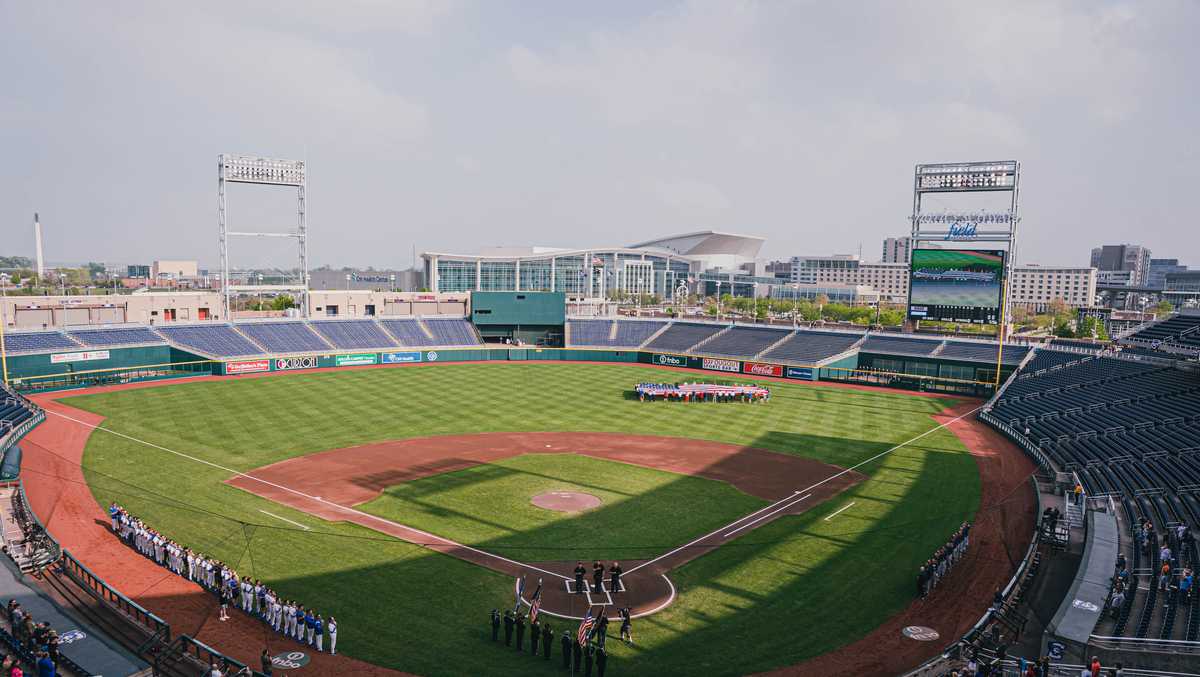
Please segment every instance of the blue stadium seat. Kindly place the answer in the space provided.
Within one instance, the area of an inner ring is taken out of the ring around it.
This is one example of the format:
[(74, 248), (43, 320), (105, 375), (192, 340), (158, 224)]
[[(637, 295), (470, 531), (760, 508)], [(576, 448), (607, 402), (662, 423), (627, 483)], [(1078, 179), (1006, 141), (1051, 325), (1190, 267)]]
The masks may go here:
[(6, 333), (6, 351), (13, 353), (57, 351), (67, 349), (79, 348), (80, 344), (70, 338), (64, 333), (57, 331), (41, 331), (37, 332), (18, 332)]
[(70, 336), (85, 345), (98, 347), (128, 345), (155, 344), (165, 343), (164, 339), (148, 327), (121, 327), (119, 328), (73, 330), (69, 332)]
[(336, 348), (345, 349), (391, 348), (400, 345), (389, 336), (381, 327), (372, 320), (314, 320), (309, 323), (313, 330), (323, 337)]
[(267, 352), (249, 340), (226, 324), (208, 324), (204, 325), (159, 326), (157, 331), (171, 342), (210, 355), (222, 357), (257, 355)]

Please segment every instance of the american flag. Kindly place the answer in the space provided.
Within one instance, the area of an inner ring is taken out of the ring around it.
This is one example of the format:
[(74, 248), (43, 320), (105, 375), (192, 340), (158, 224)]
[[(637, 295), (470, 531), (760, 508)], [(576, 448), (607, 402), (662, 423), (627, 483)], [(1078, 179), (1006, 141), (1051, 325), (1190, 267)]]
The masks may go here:
[(590, 637), (594, 622), (594, 621), (590, 607), (587, 613), (581, 624), (577, 633), (577, 643), (581, 646), (585, 646)]
[(531, 624), (536, 621), (541, 605), (540, 595), (542, 588), (542, 579), (539, 578), (538, 585), (531, 598), (529, 621)]

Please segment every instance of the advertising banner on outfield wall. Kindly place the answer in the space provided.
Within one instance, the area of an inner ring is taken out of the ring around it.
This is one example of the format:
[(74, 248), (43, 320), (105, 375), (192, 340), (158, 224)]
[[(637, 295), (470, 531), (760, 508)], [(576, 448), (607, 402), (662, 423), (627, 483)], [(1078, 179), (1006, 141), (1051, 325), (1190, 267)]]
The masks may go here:
[(788, 367), (786, 371), (786, 376), (790, 378), (806, 380), (814, 380), (813, 368), (803, 367)]
[(65, 353), (54, 354), (50, 356), (51, 364), (55, 364), (84, 361), (103, 360), (109, 359), (111, 353), (107, 350), (101, 350), (97, 351), (89, 351)]
[(271, 361), (265, 359), (258, 360), (231, 362), (225, 363), (225, 374), (230, 375), (269, 371), (271, 367)]
[(653, 354), (652, 363), (657, 365), (681, 367), (686, 367), (690, 366), (688, 357), (684, 356), (663, 354)]
[(743, 372), (749, 374), (772, 376), (779, 377), (783, 375), (783, 367), (779, 365), (763, 363), (749, 362), (743, 363)]
[(422, 353), (418, 351), (409, 351), (407, 352), (388, 352), (382, 353), (382, 364), (392, 364), (422, 362)]
[(741, 363), (737, 360), (710, 358), (703, 358), (701, 365), (703, 369), (736, 373), (741, 371)]
[(356, 354), (339, 355), (335, 356), (335, 365), (340, 367), (343, 366), (368, 365), (372, 365), (377, 363), (377, 355), (374, 353), (362, 353)]
[(276, 358), (273, 363), (274, 370), (279, 371), (307, 369), (317, 368), (319, 365), (319, 358), (315, 356)]

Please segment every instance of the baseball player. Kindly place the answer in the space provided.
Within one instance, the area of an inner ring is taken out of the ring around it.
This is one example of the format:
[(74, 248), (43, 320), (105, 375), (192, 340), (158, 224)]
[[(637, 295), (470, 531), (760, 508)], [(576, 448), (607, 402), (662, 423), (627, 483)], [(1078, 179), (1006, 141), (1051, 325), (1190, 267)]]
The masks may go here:
[(317, 614), (314, 621), (315, 645), (317, 652), (323, 652), (323, 641), (324, 627), (323, 618), (318, 614)]
[(335, 617), (331, 616), (328, 621), (327, 626), (330, 642), (330, 655), (336, 655), (337, 631), (338, 629)]
[(306, 639), (301, 639), (311, 646), (314, 644), (315, 620), (315, 615), (311, 609), (306, 612), (303, 621), (303, 629)]

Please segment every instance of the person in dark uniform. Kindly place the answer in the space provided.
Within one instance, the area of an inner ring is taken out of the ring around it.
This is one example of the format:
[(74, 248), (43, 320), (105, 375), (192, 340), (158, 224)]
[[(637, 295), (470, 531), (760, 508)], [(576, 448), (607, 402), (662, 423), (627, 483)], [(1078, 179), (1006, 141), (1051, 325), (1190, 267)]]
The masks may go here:
[(511, 646), (512, 637), (514, 626), (514, 619), (513, 621), (512, 613), (506, 610), (504, 614), (503, 622), (504, 626), (505, 642), (506, 647)]
[(541, 634), (541, 628), (536, 619), (530, 626), (531, 652), (535, 657), (538, 653), (538, 646)]
[(611, 584), (611, 591), (614, 595), (621, 591), (622, 587), (620, 583), (620, 578), (622, 573), (622, 569), (618, 562), (614, 562), (609, 569)]
[(604, 573), (604, 567), (598, 560), (594, 562), (593, 569), (593, 592), (598, 593), (602, 592), (602, 584)]
[(584, 583), (584, 577), (587, 571), (579, 560), (575, 569), (574, 568), (575, 580), (575, 591), (577, 594), (581, 594), (585, 592)]
[(596, 660), (597, 677), (604, 677), (606, 668), (607, 656), (606, 650), (602, 646), (596, 653), (595, 662)]
[(573, 672), (576, 673), (580, 672), (582, 657), (582, 647), (577, 642), (573, 642), (571, 647), (573, 663)]
[(523, 653), (523, 643), (526, 625), (523, 614), (518, 614), (515, 621), (516, 631), (516, 650)]
[(583, 673), (584, 677), (591, 677), (591, 673), (594, 660), (594, 654), (595, 650), (593, 646), (589, 643), (584, 653), (584, 671)]
[(545, 660), (549, 660), (551, 655), (552, 643), (553, 635), (551, 625), (547, 622), (542, 627), (542, 635), (543, 655)]
[(604, 648), (607, 629), (609, 622), (606, 609), (602, 609), (601, 614), (597, 622), (596, 629), (597, 645)]
[(563, 669), (568, 669), (570, 666), (571, 657), (572, 653), (571, 648), (572, 640), (568, 631), (564, 631), (560, 642), (562, 657), (562, 665)]
[(494, 608), (491, 613), (492, 641), (497, 641), (500, 627), (501, 626), (500, 613)]

